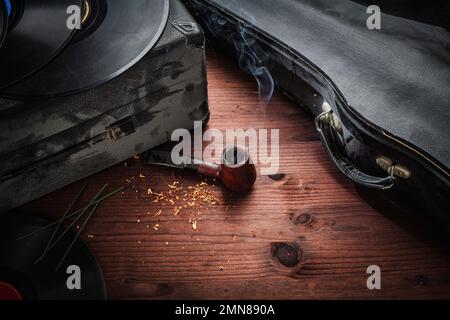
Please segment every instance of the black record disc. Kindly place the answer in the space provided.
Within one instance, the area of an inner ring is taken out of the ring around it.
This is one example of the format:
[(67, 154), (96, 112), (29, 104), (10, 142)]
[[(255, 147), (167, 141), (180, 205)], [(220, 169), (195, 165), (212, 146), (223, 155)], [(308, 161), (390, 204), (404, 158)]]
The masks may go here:
[[(34, 216), (15, 213), (0, 216), (0, 299), (19, 300), (100, 300), (106, 299), (106, 291), (102, 272), (96, 260), (85, 245), (78, 239), (60, 268), (55, 270), (75, 236), (72, 232), (67, 235), (51, 250), (47, 254), (41, 262), (34, 264), (37, 259), (46, 247), (48, 241), (55, 229), (51, 228), (24, 239), (16, 240), (21, 236), (48, 225), (50, 221)], [(68, 278), (72, 276), (79, 276), (80, 289), (67, 285), (67, 283), (76, 284), (76, 280)], [(75, 266), (79, 268), (79, 272), (68, 267)]]
[(0, 0), (0, 49), (6, 35), (8, 23), (8, 9), (5, 1), (4, 0)]
[(83, 0), (35, 0), (31, 1), (23, 0), (10, 1), (11, 9), (8, 33), (2, 47), (0, 54), (0, 88), (5, 88), (23, 79), (38, 70), (56, 56), (68, 43), (76, 30), (68, 28), (67, 23), (69, 16), (67, 13), (69, 6), (76, 5), (82, 10)]
[(141, 59), (155, 44), (164, 30), (168, 19), (169, 9), (169, 0), (138, 0), (128, 1), (106, 0), (87, 0), (87, 6), (90, 11), (89, 16), (83, 24), (81, 29), (68, 46), (57, 57), (38, 72), (13, 86), (1, 91), (4, 96), (19, 98), (38, 98), (60, 96), (78, 93), (104, 83), (126, 71)]

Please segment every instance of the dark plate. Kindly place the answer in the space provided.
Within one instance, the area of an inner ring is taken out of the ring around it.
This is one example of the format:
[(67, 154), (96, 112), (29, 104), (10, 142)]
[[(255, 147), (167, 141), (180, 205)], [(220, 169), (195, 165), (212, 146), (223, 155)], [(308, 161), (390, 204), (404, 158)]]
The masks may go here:
[[(3, 95), (19, 98), (37, 98), (68, 95), (78, 93), (104, 83), (126, 71), (141, 59), (144, 55), (150, 51), (161, 35), (167, 22), (169, 10), (169, 0), (137, 0), (129, 1), (99, 0), (92, 3), (93, 13), (97, 20), (87, 24), (74, 39), (68, 47), (43, 69), (17, 84), (2, 91)], [(99, 9), (94, 9), (95, 5)]]
[(77, 5), (81, 7), (84, 1), (80, 0), (35, 0), (31, 1), (21, 0), (16, 0), (12, 3), (9, 25), (10, 25), (8, 33), (0, 51), (0, 88), (4, 88), (10, 86), (37, 71), (57, 55), (68, 43), (77, 30), (68, 30), (66, 23), (68, 17), (67, 13), (67, 8), (71, 5)]
[[(95, 258), (86, 246), (80, 240), (76, 241), (72, 249), (59, 270), (55, 271), (58, 264), (75, 235), (71, 232), (62, 239), (45, 257), (40, 263), (34, 264), (35, 260), (40, 256), (53, 232), (52, 228), (43, 231), (23, 240), (16, 240), (21, 236), (48, 225), (50, 221), (36, 216), (19, 213), (12, 213), (0, 216), (0, 284), (0, 296), (8, 296), (7, 293), (1, 291), (12, 287), (16, 290), (5, 290), (18, 292), (22, 299), (56, 300), (101, 300), (106, 299), (106, 290), (102, 272)], [(81, 274), (81, 290), (68, 290), (66, 283), (70, 275), (66, 273), (67, 267), (72, 265), (80, 266)]]

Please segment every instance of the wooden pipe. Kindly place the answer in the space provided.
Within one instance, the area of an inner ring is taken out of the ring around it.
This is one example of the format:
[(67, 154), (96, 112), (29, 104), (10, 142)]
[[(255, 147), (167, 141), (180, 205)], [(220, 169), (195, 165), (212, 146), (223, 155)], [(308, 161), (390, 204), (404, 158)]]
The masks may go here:
[(247, 150), (241, 147), (234, 147), (223, 150), (221, 165), (200, 162), (198, 165), (198, 173), (205, 176), (217, 178), (221, 180), (227, 189), (231, 191), (240, 193), (245, 192), (251, 189), (255, 182), (257, 177), (256, 168), (252, 162), (248, 153)]
[(228, 148), (223, 151), (220, 165), (208, 163), (197, 159), (185, 159), (184, 163), (177, 165), (173, 164), (171, 160), (171, 151), (167, 150), (161, 150), (155, 149), (148, 152), (143, 159), (144, 164), (151, 165), (160, 165), (173, 167), (181, 169), (195, 170), (200, 174), (206, 176), (216, 178), (222, 181), (226, 188), (231, 191), (239, 193), (249, 191), (256, 181), (257, 174), (255, 165), (251, 161), (249, 153), (245, 148), (237, 146), (237, 147)]

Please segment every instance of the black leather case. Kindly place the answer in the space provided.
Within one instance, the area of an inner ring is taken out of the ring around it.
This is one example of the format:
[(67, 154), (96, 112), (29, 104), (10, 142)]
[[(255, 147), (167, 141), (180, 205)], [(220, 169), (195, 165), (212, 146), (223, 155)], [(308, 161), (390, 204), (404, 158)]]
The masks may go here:
[[(426, 213), (432, 214), (446, 229), (450, 230), (449, 208), (450, 126), (450, 34), (438, 18), (438, 25), (424, 24), (434, 22), (427, 16), (419, 21), (410, 20), (411, 12), (401, 17), (402, 8), (388, 7), (395, 15), (381, 14), (381, 30), (369, 30), (366, 23), (368, 18), (367, 7), (355, 1), (345, 0), (259, 0), (185, 0), (206, 31), (208, 39), (219, 49), (233, 54), (244, 68), (259, 77), (263, 68), (270, 73), (281, 90), (315, 115), (317, 129), (330, 158), (339, 170), (357, 184), (379, 190), (399, 190), (421, 204)], [(450, 14), (449, 6), (445, 2), (441, 9)]]

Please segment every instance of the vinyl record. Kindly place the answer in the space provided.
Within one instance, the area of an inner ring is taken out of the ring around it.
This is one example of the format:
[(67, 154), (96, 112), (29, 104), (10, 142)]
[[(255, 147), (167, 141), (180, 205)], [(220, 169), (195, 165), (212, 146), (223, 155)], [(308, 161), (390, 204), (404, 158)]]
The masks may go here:
[(6, 1), (4, 0), (0, 0), (0, 49), (6, 35), (8, 23), (8, 12), (7, 3), (9, 4), (9, 2), (4, 2)]
[[(68, 234), (46, 255), (42, 261), (36, 264), (34, 263), (46, 247), (47, 243), (53, 232), (52, 228), (45, 230), (25, 239), (16, 240), (21, 236), (48, 225), (49, 221), (35, 216), (15, 213), (0, 216), (0, 299), (21, 300), (92, 300), (101, 300), (106, 299), (106, 291), (102, 272), (96, 260), (85, 245), (78, 239), (59, 270), (55, 271), (56, 267), (74, 238), (74, 234)], [(74, 275), (73, 271), (67, 273), (69, 266), (78, 266), (79, 270), (81, 289), (69, 289), (67, 284), (69, 276)]]
[(150, 51), (163, 32), (168, 19), (169, 9), (169, 0), (139, 0), (127, 1), (105, 0), (87, 0), (90, 17), (83, 24), (81, 29), (72, 41), (57, 57), (38, 72), (13, 86), (1, 91), (1, 95), (18, 98), (38, 98), (60, 96), (78, 93), (104, 83), (126, 71), (141, 59), (144, 55)]
[(67, 21), (68, 17), (67, 11), (69, 6), (76, 5), (81, 9), (83, 4), (83, 0), (35, 0), (31, 1), (23, 0), (15, 0), (10, 2), (11, 8), (8, 33), (2, 47), (0, 54), (0, 88), (5, 88), (23, 79), (38, 70), (58, 54), (68, 43), (77, 30), (70, 30), (67, 26)]

